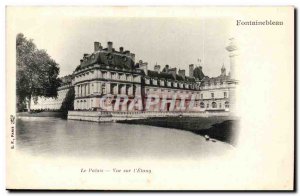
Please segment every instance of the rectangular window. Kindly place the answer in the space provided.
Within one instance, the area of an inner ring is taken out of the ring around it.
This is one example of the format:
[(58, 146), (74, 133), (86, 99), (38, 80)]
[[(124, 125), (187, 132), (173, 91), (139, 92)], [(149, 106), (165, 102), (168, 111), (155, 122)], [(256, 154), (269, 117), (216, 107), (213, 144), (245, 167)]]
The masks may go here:
[(224, 98), (227, 98), (227, 92), (224, 92)]
[(211, 93), (211, 98), (214, 98), (214, 93)]
[(203, 99), (203, 94), (201, 94), (201, 99)]
[(106, 88), (105, 84), (102, 84), (102, 89), (101, 87), (102, 93), (102, 94), (106, 94)]

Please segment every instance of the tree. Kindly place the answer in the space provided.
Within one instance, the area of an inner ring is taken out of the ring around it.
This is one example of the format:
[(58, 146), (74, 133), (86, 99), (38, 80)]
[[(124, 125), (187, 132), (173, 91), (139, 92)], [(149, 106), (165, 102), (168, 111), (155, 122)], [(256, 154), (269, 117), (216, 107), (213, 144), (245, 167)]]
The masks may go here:
[(66, 96), (63, 101), (60, 109), (62, 113), (65, 118), (67, 117), (67, 114), (69, 110), (74, 110), (74, 105), (75, 95), (75, 91), (74, 87), (71, 87), (68, 91), (66, 95)]
[(202, 71), (202, 67), (200, 66), (198, 67), (196, 67), (193, 72), (194, 77), (200, 79), (198, 80), (202, 80), (205, 76), (203, 72)]
[(17, 106), (21, 106), (27, 102), (28, 107), (28, 111), (30, 111), (31, 100), (37, 101), (37, 96), (52, 97), (57, 97), (57, 89), (60, 85), (60, 80), (58, 77), (59, 71), (59, 67), (57, 63), (49, 56), (45, 50), (38, 50), (32, 39), (28, 39), (21, 33), (17, 35), (16, 42), (17, 77), (17, 97), (18, 101)]

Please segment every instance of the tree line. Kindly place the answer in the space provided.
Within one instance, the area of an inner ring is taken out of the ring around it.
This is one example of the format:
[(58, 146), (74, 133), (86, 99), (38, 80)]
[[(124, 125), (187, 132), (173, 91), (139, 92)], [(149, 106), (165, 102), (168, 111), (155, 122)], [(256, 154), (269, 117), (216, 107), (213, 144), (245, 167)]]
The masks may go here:
[(57, 97), (57, 89), (60, 85), (61, 81), (58, 77), (60, 69), (58, 64), (48, 55), (46, 50), (40, 49), (37, 48), (32, 39), (28, 39), (21, 33), (19, 33), (16, 38), (16, 81), (17, 109), (18, 111), (31, 110), (31, 104), (32, 100), (36, 103), (38, 96), (49, 97)]

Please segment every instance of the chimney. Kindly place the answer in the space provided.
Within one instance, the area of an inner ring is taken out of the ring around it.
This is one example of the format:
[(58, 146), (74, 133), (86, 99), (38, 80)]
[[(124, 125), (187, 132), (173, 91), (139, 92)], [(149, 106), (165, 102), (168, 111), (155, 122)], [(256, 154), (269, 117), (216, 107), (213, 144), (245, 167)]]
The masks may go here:
[(168, 73), (169, 67), (169, 65), (165, 65), (165, 69), (164, 67), (163, 72), (164, 72)]
[(83, 56), (83, 60), (86, 60), (88, 55), (90, 54), (85, 53)]
[(84, 59), (80, 59), (80, 64), (82, 64), (83, 60)]
[(102, 45), (98, 42), (94, 42), (94, 52), (96, 52), (100, 50), (100, 45)]
[(154, 67), (154, 71), (158, 71), (156, 72), (160, 73), (160, 65), (155, 65)]
[(139, 69), (143, 70), (146, 75), (148, 75), (148, 63), (146, 62), (144, 62), (141, 60), (140, 59), (138, 65), (139, 63)]
[(113, 48), (113, 42), (110, 42), (110, 40), (107, 44), (108, 52), (112, 52)]
[(132, 60), (135, 61), (135, 54), (134, 53), (130, 53)]
[(185, 70), (184, 69), (182, 70), (179, 69), (178, 74), (183, 77), (185, 77)]
[(189, 67), (189, 77), (194, 77), (194, 73), (193, 75), (194, 69), (194, 64), (190, 64)]
[(119, 48), (119, 52), (123, 53), (124, 49), (125, 48), (121, 47)]

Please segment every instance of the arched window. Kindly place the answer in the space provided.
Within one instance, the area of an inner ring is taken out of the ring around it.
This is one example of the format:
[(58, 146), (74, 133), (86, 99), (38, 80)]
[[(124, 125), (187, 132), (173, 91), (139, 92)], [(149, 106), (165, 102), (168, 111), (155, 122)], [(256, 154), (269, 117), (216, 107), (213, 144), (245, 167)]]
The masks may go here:
[(204, 108), (205, 106), (203, 102), (201, 102), (200, 105), (201, 108)]
[(225, 108), (229, 108), (229, 102), (227, 100), (225, 103)]
[(212, 102), (212, 108), (217, 108), (217, 106), (216, 102)]

